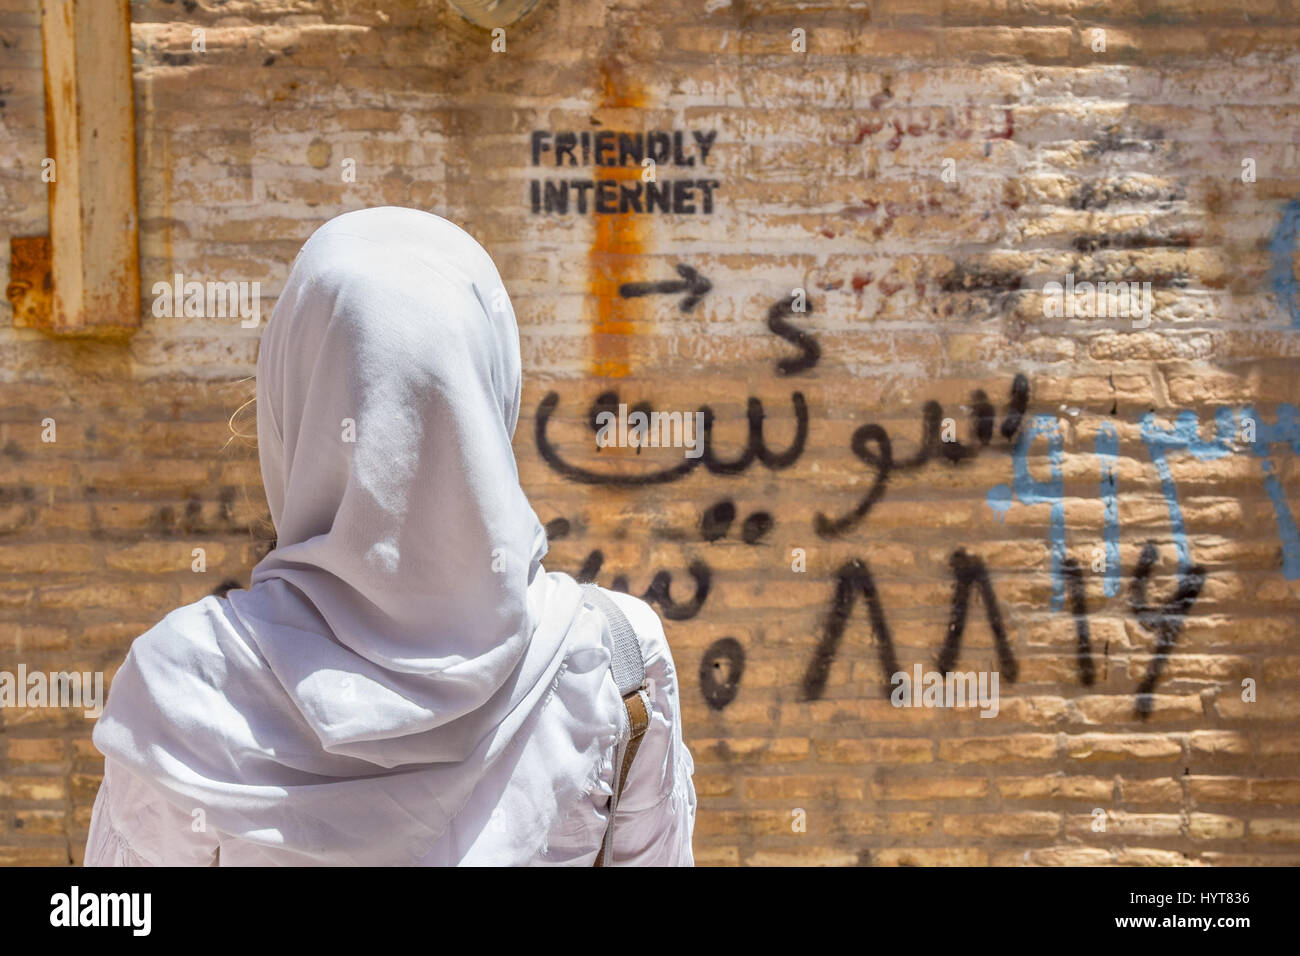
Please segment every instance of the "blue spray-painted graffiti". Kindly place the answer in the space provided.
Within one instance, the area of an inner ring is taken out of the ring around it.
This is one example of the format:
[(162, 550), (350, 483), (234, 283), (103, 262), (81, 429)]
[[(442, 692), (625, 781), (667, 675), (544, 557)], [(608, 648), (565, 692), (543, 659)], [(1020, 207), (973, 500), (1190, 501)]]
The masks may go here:
[(1179, 414), (1172, 428), (1163, 430), (1156, 424), (1154, 412), (1141, 418), (1141, 436), (1159, 476), (1169, 515), (1173, 539), (1178, 557), (1179, 574), (1185, 574), (1192, 562), (1183, 514), (1167, 457), (1168, 451), (1188, 451), (1199, 461), (1211, 461), (1231, 453), (1235, 427), (1231, 409), (1220, 409), (1216, 414), (1216, 435), (1213, 440), (1204, 441), (1200, 438), (1198, 417), (1194, 412), (1186, 411)]
[(1094, 439), (1094, 450), (1100, 465), (1100, 496), (1103, 503), (1103, 525), (1104, 566), (1103, 592), (1108, 598), (1119, 594), (1121, 565), (1119, 543), (1118, 498), (1118, 476), (1117, 465), (1119, 446), (1118, 432), (1110, 422), (1102, 422)]
[[(1283, 554), (1283, 573), (1288, 580), (1300, 579), (1300, 533), (1271, 462), (1265, 460), (1262, 464), (1265, 488), (1273, 507)], [(1278, 405), (1276, 422), (1271, 425), (1263, 421), (1252, 405), (1243, 410), (1242, 420), (1253, 422), (1256, 430), (1255, 440), (1250, 446), (1255, 457), (1264, 457), (1270, 454), (1270, 445), (1286, 443), (1293, 454), (1300, 454), (1300, 422), (1295, 405), (1285, 404)]]
[(1300, 230), (1300, 199), (1292, 199), (1284, 209), (1280, 222), (1273, 235), (1269, 246), (1271, 261), (1269, 280), (1282, 308), (1288, 312), (1292, 329), (1300, 329), (1300, 302), (1297, 298), (1298, 287), (1293, 262), (1296, 246), (1297, 235)]
[[(1052, 415), (1038, 414), (1030, 419), (1028, 427), (1021, 430), (1013, 449), (1014, 481), (1010, 492), (1005, 485), (997, 486), (988, 493), (987, 502), (995, 510), (1011, 500), (1011, 492), (1023, 503), (1028, 505), (1045, 504), (1050, 505), (1049, 544), (1051, 563), (1052, 596), (1051, 605), (1054, 611), (1063, 607), (1065, 597), (1064, 562), (1066, 558), (1065, 516), (1062, 468), (1063, 439), (1058, 421)], [(1050, 467), (1050, 481), (1042, 482), (1035, 479), (1029, 470), (1028, 457), (1030, 448), (1038, 435), (1047, 435)]]
[[(1013, 449), (1014, 482), (1011, 487), (1001, 483), (987, 493), (986, 502), (1001, 522), (1016, 497), (1024, 504), (1046, 504), (1050, 505), (1049, 526), (1049, 544), (1053, 590), (1051, 604), (1054, 611), (1064, 607), (1067, 587), (1065, 562), (1067, 557), (1064, 494), (1062, 471), (1063, 440), (1058, 420), (1050, 415), (1040, 414), (1032, 417), (1028, 428), (1022, 430)], [(1117, 462), (1119, 446), (1118, 434), (1113, 425), (1106, 421), (1099, 429), (1093, 443), (1101, 466), (1100, 496), (1104, 506), (1104, 593), (1110, 598), (1120, 593), (1120, 569)], [(1047, 435), (1050, 481), (1037, 481), (1030, 472), (1028, 458), (1034, 439), (1040, 435)]]
[[(1265, 422), (1252, 405), (1238, 412), (1222, 407), (1215, 412), (1214, 438), (1202, 438), (1197, 413), (1183, 410), (1170, 427), (1160, 427), (1153, 412), (1140, 419), (1140, 435), (1158, 475), (1168, 511), (1180, 578), (1188, 575), (1194, 564), (1184, 516), (1169, 458), (1171, 452), (1184, 452), (1205, 463), (1249, 448), (1253, 456), (1267, 459), (1276, 444), (1288, 445), (1292, 453), (1300, 454), (1300, 413), (1294, 405), (1280, 404), (1275, 423)], [(1015, 499), (1027, 505), (1050, 504), (1048, 540), (1053, 588), (1052, 609), (1062, 609), (1067, 591), (1064, 491), (1061, 479), (1062, 442), (1059, 422), (1051, 415), (1035, 415), (1013, 447), (1014, 477), (1012, 485), (999, 484), (988, 491), (986, 501), (1000, 521)], [(1119, 594), (1121, 569), (1119, 546), (1118, 491), (1117, 462), (1120, 442), (1114, 425), (1104, 421), (1094, 437), (1094, 450), (1100, 464), (1100, 495), (1104, 508), (1104, 592), (1109, 598)], [(1273, 508), (1282, 554), (1282, 572), (1288, 580), (1300, 579), (1300, 533), (1272, 462), (1262, 461), (1263, 483)], [(1028, 456), (1037, 435), (1048, 435), (1049, 481), (1037, 481), (1029, 470)]]

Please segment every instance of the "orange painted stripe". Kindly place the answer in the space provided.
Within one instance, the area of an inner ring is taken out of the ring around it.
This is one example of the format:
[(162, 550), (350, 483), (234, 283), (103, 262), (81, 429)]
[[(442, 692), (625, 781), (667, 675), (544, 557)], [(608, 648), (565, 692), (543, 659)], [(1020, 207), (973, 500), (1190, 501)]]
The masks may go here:
[[(642, 217), (634, 213), (601, 215), (593, 212), (593, 233), (588, 255), (588, 289), (593, 308), (591, 325), (592, 351), (589, 373), (598, 378), (618, 378), (627, 376), (631, 370), (632, 337), (635, 332), (635, 324), (627, 315), (634, 307), (630, 301), (621, 299), (618, 292), (621, 284), (639, 279), (640, 258), (644, 254)], [(607, 109), (640, 108), (643, 104), (643, 94), (638, 85), (627, 80), (619, 63), (611, 58), (601, 61), (602, 98), (598, 108)], [(597, 167), (596, 180), (633, 180), (640, 177), (640, 167)]]

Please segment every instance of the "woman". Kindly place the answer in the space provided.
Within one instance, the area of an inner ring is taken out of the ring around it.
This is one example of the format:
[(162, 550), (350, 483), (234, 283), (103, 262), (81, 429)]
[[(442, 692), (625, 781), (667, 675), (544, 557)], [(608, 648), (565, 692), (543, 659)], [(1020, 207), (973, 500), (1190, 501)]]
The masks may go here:
[[(254, 569), (250, 587), (178, 609), (132, 644), (92, 738), (107, 760), (90, 827), (86, 865), (417, 864), (593, 864), (604, 837), (619, 741), (629, 721), (610, 670), (608, 619), (570, 576), (542, 569), (547, 537), (520, 487), (511, 445), (520, 407), (521, 370), (515, 317), (491, 258), (465, 231), (433, 214), (388, 207), (343, 214), (318, 229), (298, 254), (260, 345), (257, 384), (259, 462), (278, 544)], [(682, 742), (675, 668), (658, 618), (643, 601), (613, 594), (640, 640), (651, 701), (650, 720), (618, 803), (608, 864), (690, 865), (695, 807), (692, 758)]]

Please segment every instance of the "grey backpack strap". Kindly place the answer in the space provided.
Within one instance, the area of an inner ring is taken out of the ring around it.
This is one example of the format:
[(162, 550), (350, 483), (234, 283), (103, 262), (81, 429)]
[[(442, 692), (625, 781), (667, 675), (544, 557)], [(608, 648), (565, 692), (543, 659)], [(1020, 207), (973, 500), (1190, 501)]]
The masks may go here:
[(612, 634), (611, 669), (621, 697), (642, 688), (645, 678), (644, 664), (638, 638), (628, 619), (614, 601), (596, 585), (589, 584), (584, 586), (584, 593), (592, 605), (602, 611), (608, 622)]
[(616, 811), (633, 760), (649, 724), (651, 709), (646, 687), (644, 663), (638, 638), (626, 616), (611, 598), (596, 585), (584, 585), (584, 596), (607, 620), (611, 636), (611, 671), (626, 709), (628, 724), (626, 737), (621, 734), (615, 757), (615, 772), (606, 831), (594, 865), (601, 868), (608, 861), (612, 862), (612, 844)]

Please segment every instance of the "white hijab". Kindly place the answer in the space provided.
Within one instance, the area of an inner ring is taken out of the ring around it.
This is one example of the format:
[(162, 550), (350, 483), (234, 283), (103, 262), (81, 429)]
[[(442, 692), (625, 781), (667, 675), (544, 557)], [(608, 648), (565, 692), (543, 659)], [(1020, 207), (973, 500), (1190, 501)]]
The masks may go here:
[(278, 545), (253, 570), (251, 587), (180, 609), (134, 643), (93, 736), (98, 747), (221, 831), (282, 849), (290, 861), (313, 863), (414, 863), (435, 842), (545, 696), (562, 663), (565, 638), (583, 598), (570, 578), (542, 571), (546, 535), (519, 485), (511, 443), (520, 407), (521, 371), (515, 316), (491, 258), (467, 233), (439, 216), (387, 206), (338, 216), (316, 231), (296, 258), (261, 343), (257, 382), (258, 455)]

